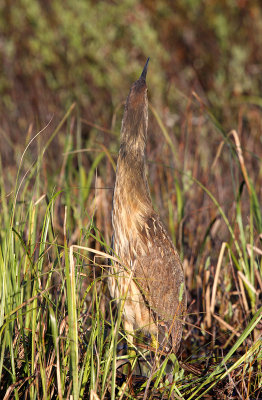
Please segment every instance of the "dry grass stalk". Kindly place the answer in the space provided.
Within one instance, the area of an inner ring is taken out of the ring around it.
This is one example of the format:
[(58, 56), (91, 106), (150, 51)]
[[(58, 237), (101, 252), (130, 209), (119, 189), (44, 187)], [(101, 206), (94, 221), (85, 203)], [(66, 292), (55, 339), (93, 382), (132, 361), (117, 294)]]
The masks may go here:
[(255, 268), (255, 272), (256, 278), (259, 284), (261, 290), (262, 292), (262, 281), (261, 276), (257, 268)]
[(240, 275), (238, 275), (238, 279), (241, 293), (243, 302), (244, 308), (247, 314), (249, 313), (249, 308), (247, 300), (245, 293), (245, 291), (242, 279), (241, 279)]
[(256, 252), (257, 254), (262, 255), (262, 250), (257, 247), (250, 244), (247, 244), (247, 249), (249, 256), (250, 257), (251, 257), (252, 251)]
[(90, 396), (90, 400), (100, 400), (100, 399), (93, 389), (91, 389)]
[(214, 314), (213, 315), (213, 316), (222, 326), (231, 331), (238, 337), (240, 336), (240, 333), (239, 333), (229, 324), (220, 317), (218, 315)]
[(216, 294), (219, 276), (221, 268), (223, 258), (226, 246), (226, 243), (224, 242), (223, 241), (219, 255), (217, 266), (216, 270), (215, 275), (212, 292), (211, 303), (210, 309), (212, 314), (214, 314), (215, 304)]
[(253, 285), (252, 285), (241, 271), (238, 271), (239, 278), (240, 277), (243, 281), (244, 282), (245, 282), (248, 287), (257, 295), (257, 292)]
[(210, 328), (211, 326), (212, 321), (211, 317), (210, 300), (210, 283), (209, 285), (210, 270), (206, 270), (204, 275), (205, 293), (205, 299), (206, 313), (205, 320), (207, 328)]
[(228, 136), (233, 135), (235, 141), (237, 154), (239, 159), (241, 169), (247, 186), (250, 197), (251, 195), (251, 189), (247, 172), (245, 165), (244, 160), (242, 149), (240, 143), (239, 137), (237, 132), (235, 131), (237, 130), (231, 130)]

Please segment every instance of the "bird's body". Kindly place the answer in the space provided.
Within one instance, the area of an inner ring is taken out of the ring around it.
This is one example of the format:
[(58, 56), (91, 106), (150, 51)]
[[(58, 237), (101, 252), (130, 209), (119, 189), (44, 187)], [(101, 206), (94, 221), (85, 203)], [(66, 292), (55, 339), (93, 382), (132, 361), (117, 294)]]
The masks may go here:
[(146, 84), (145, 80), (147, 64), (140, 78), (132, 86), (126, 103), (121, 132), (121, 142), (117, 166), (116, 179), (114, 192), (112, 218), (113, 230), (113, 251), (122, 260), (119, 264), (112, 266), (109, 278), (109, 288), (112, 297), (117, 300), (121, 299), (125, 301), (123, 311), (125, 329), (130, 333), (138, 329), (155, 336), (161, 344), (171, 344), (173, 351), (177, 350), (181, 338), (183, 314), (185, 310), (185, 293), (183, 268), (178, 255), (158, 215), (153, 208), (146, 176), (146, 166), (145, 151), (147, 136), (148, 108)]

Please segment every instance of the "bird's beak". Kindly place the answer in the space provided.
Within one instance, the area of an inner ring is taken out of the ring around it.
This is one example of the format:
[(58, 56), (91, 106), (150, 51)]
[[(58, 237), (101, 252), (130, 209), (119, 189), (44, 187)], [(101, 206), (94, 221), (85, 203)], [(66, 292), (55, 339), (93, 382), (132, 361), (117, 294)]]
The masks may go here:
[(145, 65), (141, 75), (139, 79), (144, 79), (142, 80), (146, 81), (146, 78), (148, 65), (150, 58), (148, 58)]

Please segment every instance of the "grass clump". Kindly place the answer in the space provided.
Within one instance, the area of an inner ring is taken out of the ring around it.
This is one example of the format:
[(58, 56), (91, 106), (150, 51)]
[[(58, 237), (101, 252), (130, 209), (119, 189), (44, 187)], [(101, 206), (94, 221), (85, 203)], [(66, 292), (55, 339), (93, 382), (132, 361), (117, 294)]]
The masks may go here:
[[(1, 398), (59, 399), (70, 398), (176, 398), (189, 399), (212, 398), (259, 398), (262, 380), (261, 361), (262, 354), (261, 327), (262, 310), (261, 305), (262, 282), (261, 269), (261, 210), (259, 196), (248, 169), (238, 133), (234, 131), (226, 135), (210, 120), (193, 129), (212, 130), (220, 136), (224, 146), (219, 146), (210, 174), (220, 183), (218, 172), (229, 161), (236, 192), (231, 192), (231, 204), (221, 204), (220, 188), (216, 189), (205, 178), (205, 169), (194, 174), (194, 158), (181, 160), (174, 146), (174, 139), (154, 108), (151, 116), (156, 118), (163, 136), (162, 159), (149, 165), (150, 184), (154, 201), (168, 213), (161, 216), (169, 223), (169, 229), (177, 239), (177, 245), (184, 259), (189, 306), (183, 343), (177, 358), (171, 354), (157, 361), (144, 339), (135, 341), (132, 355), (127, 353), (125, 333), (121, 325), (121, 302), (118, 308), (107, 292), (106, 280), (110, 250), (110, 217), (115, 161), (115, 155), (102, 145), (90, 139), (86, 149), (82, 148), (82, 129), (79, 115), (73, 104), (43, 146), (40, 139), (42, 132), (31, 138), (20, 160), (15, 186), (7, 193), (8, 177), (1, 173), (0, 322), (0, 386)], [(55, 172), (51, 175), (44, 160), (56, 136), (64, 134), (64, 149)], [(37, 141), (38, 156), (32, 164), (31, 146)], [(207, 213), (202, 221), (200, 233), (197, 223), (202, 213)], [(192, 198), (197, 195), (195, 204), (198, 211), (192, 211)], [(90, 161), (90, 169), (86, 168), (84, 150)], [(174, 166), (177, 162), (184, 167), (178, 170)], [(151, 141), (150, 156), (155, 159)], [(220, 229), (224, 229), (222, 237), (217, 235)], [(206, 111), (201, 108), (197, 111), (204, 115)], [(195, 114), (198, 106), (193, 104)], [(168, 166), (165, 160), (172, 160)]]

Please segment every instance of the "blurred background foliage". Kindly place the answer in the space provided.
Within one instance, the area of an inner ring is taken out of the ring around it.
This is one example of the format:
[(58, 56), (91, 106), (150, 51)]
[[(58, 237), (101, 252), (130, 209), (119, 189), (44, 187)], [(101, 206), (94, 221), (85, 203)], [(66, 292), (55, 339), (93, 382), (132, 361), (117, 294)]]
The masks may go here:
[(51, 0), (3, 0), (0, 5), (0, 78), (1, 132), (18, 140), (28, 128), (29, 122), (38, 121), (40, 126), (50, 118), (50, 114), (62, 112), (75, 100), (80, 107), (83, 117), (106, 127), (110, 126), (115, 107), (125, 99), (131, 82), (136, 79), (146, 58), (151, 57), (149, 81), (151, 102), (159, 107), (167, 104), (174, 113), (180, 101), (176, 88), (188, 95), (193, 87), (205, 95), (205, 100), (213, 109), (226, 128), (236, 124), (236, 120), (232, 120), (232, 110), (228, 106), (244, 95), (257, 95), (261, 93), (262, 77), (261, 70), (262, 56), (260, 51), (262, 44), (262, 9), (260, 0), (249, 2), (245, 0), (179, 0), (175, 1), (161, 0), (154, 2), (146, 0), (101, 1), (83, 0)]

